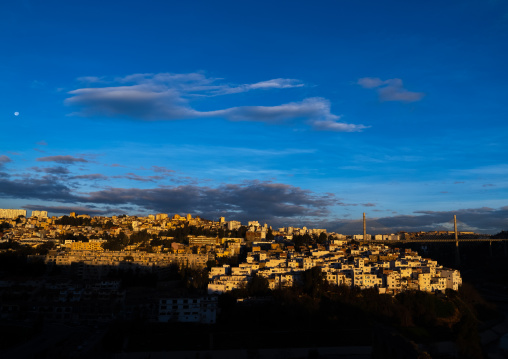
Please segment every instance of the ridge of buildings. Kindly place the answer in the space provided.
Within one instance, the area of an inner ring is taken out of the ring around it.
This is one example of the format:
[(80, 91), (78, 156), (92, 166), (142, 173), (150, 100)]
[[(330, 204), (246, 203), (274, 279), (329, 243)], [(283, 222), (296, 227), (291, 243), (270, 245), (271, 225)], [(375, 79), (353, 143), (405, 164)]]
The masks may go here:
[[(62, 224), (64, 216), (47, 218), (47, 211), (32, 211), (32, 217), (26, 218), (26, 210), (2, 209), (0, 215), (11, 228), (4, 231), (1, 242), (11, 241), (35, 247), (46, 242), (54, 242), (56, 248), (43, 257), (47, 264), (69, 266), (78, 263), (84, 268), (81, 275), (99, 276), (113, 266), (135, 266), (147, 270), (173, 265), (204, 268), (207, 264), (244, 253), (247, 259), (235, 267), (228, 266), (212, 267), (209, 273), (208, 293), (220, 293), (244, 287), (255, 274), (266, 278), (271, 289), (291, 286), (300, 279), (302, 271), (319, 266), (330, 284), (353, 286), (361, 288), (377, 288), (380, 293), (395, 294), (404, 290), (443, 291), (447, 289), (457, 290), (462, 281), (459, 271), (439, 266), (436, 261), (423, 258), (415, 252), (408, 250), (402, 252), (384, 245), (383, 240), (401, 240), (419, 236), (407, 233), (367, 236), (371, 241), (358, 244), (351, 241), (363, 240), (364, 234), (349, 236), (333, 233), (328, 234), (325, 229), (316, 229), (285, 227), (274, 230), (266, 224), (262, 225), (257, 221), (249, 221), (246, 227), (238, 221), (227, 221), (222, 216), (218, 222), (176, 214), (172, 217), (163, 213), (145, 217), (131, 216), (93, 217), (72, 212), (66, 219), (81, 220), (85, 225)], [(105, 237), (123, 234), (127, 239), (139, 232), (147, 232), (151, 244), (154, 236), (171, 244), (151, 246), (148, 253), (139, 243), (126, 246), (120, 251), (104, 250)], [(178, 243), (171, 237), (163, 235), (166, 231), (193, 226), (210, 231), (244, 229), (245, 237), (234, 238), (202, 235), (186, 235), (187, 243)], [(292, 241), (296, 236), (309, 235), (318, 237), (324, 234), (327, 244), (316, 244), (313, 249), (302, 245), (297, 252)], [(61, 239), (71, 235), (74, 239)]]
[[(460, 271), (443, 267), (411, 250), (402, 251), (385, 245), (384, 240), (404, 240), (405, 236), (400, 234), (376, 235), (369, 241), (363, 241), (364, 235), (348, 236), (319, 229), (288, 227), (274, 229), (257, 221), (250, 221), (245, 225), (238, 221), (227, 221), (222, 216), (218, 222), (190, 216), (170, 215), (161, 213), (144, 217), (130, 216), (95, 217), (73, 213), (68, 216), (48, 217), (46, 211), (34, 211), (27, 219), (25, 210), (0, 210), (0, 241), (7, 244), (0, 252), (10, 251), (11, 244), (30, 246), (36, 249), (46, 246), (48, 253), (28, 256), (29, 260), (44, 260), (48, 267), (58, 268), (59, 278), (44, 277), (21, 281), (0, 280), (0, 293), (24, 293), (26, 301), (6, 301), (0, 305), (0, 317), (16, 319), (31, 313), (34, 318), (42, 316), (50, 321), (68, 323), (93, 323), (141, 317), (154, 322), (176, 322), (215, 323), (218, 309), (218, 294), (245, 287), (256, 276), (266, 278), (270, 289), (289, 287), (300, 282), (305, 271), (318, 266), (329, 284), (363, 288), (375, 288), (381, 293), (394, 295), (405, 290), (436, 292), (448, 289), (458, 290), (462, 282)], [(193, 292), (175, 288), (171, 282), (163, 280), (154, 288), (122, 288), (114, 273), (133, 272), (170, 279), (175, 267), (201, 269), (209, 267), (207, 291)], [(118, 250), (108, 250), (111, 239), (124, 241)], [(301, 237), (314, 238), (316, 243), (296, 243)]]

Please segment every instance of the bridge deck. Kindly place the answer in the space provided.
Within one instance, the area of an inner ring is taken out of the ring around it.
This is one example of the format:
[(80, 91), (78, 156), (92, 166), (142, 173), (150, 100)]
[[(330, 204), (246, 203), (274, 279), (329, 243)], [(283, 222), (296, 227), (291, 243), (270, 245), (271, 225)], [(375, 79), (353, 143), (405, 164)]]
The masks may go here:
[(469, 239), (457, 239), (459, 240), (451, 239), (428, 239), (406, 240), (397, 240), (393, 241), (387, 240), (374, 240), (362, 242), (365, 243), (385, 243), (389, 244), (406, 243), (444, 243), (467, 242), (503, 242), (508, 241), (508, 238), (499, 239), (499, 238), (494, 239), (490, 238), (473, 238)]

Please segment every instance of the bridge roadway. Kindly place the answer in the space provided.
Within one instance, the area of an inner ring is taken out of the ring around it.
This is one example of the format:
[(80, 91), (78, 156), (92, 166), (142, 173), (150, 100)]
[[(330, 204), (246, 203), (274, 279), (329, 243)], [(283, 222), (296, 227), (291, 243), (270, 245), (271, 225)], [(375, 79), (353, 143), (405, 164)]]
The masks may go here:
[(425, 239), (403, 240), (373, 240), (363, 242), (365, 243), (384, 243), (388, 244), (417, 243), (425, 244), (426, 243), (444, 243), (467, 242), (486, 242), (490, 243), (495, 242), (507, 242), (508, 238), (499, 239), (499, 238), (494, 239), (492, 238), (472, 238), (468, 239)]
[(407, 240), (385, 241), (375, 240), (363, 241), (360, 243), (368, 243), (391, 244), (395, 244), (414, 243), (418, 244), (443, 243), (455, 243), (456, 247), (455, 256), (455, 264), (457, 267), (460, 266), (460, 257), (459, 242), (480, 243), (484, 242), (489, 243), (489, 253), (491, 257), (493, 257), (492, 242), (504, 242), (504, 256), (508, 256), (508, 238), (470, 238), (466, 239), (421, 239)]

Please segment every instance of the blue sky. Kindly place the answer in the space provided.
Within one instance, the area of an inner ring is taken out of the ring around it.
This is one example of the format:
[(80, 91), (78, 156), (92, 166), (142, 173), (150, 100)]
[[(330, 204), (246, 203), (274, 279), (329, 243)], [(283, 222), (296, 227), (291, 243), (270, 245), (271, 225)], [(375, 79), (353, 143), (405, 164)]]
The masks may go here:
[(348, 233), (360, 233), (362, 212), (367, 212), (371, 232), (451, 229), (453, 214), (458, 216), (461, 229), (491, 234), (508, 228), (508, 122), (508, 46), (508, 3), (504, 1), (184, 1), (99, 1), (75, 2), (50, 0), (5, 2), (0, 5), (0, 97), (0, 115), (3, 136), (0, 142), (0, 208), (45, 209), (56, 216), (70, 212), (107, 215), (117, 214), (188, 213), (210, 219), (260, 220), (274, 226), (303, 225)]

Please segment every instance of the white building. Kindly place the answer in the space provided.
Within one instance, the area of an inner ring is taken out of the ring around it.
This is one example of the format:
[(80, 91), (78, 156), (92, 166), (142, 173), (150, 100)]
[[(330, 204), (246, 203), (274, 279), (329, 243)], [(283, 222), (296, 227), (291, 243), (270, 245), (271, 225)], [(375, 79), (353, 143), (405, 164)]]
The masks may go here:
[(227, 222), (228, 224), (228, 230), (233, 230), (237, 229), (241, 227), (241, 222), (239, 221), (231, 221)]
[(31, 213), (31, 217), (46, 218), (48, 217), (48, 215), (47, 211), (32, 211)]
[[(363, 235), (364, 234), (357, 234), (353, 236), (353, 239), (356, 240), (364, 240)], [(368, 234), (366, 236), (366, 240), (370, 240), (372, 239), (372, 235)]]
[(456, 291), (457, 291), (460, 285), (462, 285), (462, 279), (458, 270), (450, 269), (443, 269), (439, 271), (440, 277), (445, 278), (446, 278), (446, 288), (452, 289)]
[(168, 214), (162, 213), (158, 213), (160, 214), (156, 214), (156, 218), (154, 219), (158, 220), (168, 219), (166, 218), (168, 218)]
[(26, 217), (27, 212), (26, 210), (18, 209), (0, 209), (0, 218), (11, 218), (13, 219), (19, 217), (17, 216), (22, 216)]

